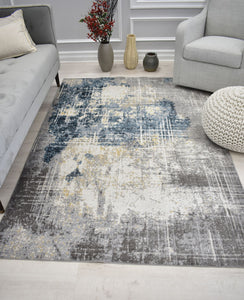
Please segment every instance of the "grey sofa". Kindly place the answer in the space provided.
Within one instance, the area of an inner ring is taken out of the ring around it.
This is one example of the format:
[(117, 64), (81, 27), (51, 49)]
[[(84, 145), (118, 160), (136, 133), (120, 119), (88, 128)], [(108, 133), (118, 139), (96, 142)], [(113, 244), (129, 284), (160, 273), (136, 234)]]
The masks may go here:
[(244, 85), (244, 0), (209, 0), (200, 14), (183, 22), (178, 26), (176, 36), (174, 71), (173, 79), (175, 84), (214, 92), (219, 89), (224, 87), (236, 85)]
[(46, 5), (2, 7), (0, 7), (0, 17), (8, 16), (18, 9), (22, 9), (26, 26), (32, 38), (36, 45), (37, 51), (32, 53), (15, 58), (4, 59), (0, 61), (0, 186), (2, 185), (30, 127), (37, 114), (39, 109), (45, 98), (55, 78), (58, 86), (59, 86), (58, 70), (60, 65), (53, 25), (51, 8)]

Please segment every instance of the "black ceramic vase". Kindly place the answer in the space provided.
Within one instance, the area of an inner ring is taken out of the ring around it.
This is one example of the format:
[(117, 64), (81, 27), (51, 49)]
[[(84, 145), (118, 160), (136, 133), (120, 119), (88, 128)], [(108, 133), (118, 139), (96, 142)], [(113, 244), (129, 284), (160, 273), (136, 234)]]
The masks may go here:
[(156, 71), (157, 68), (159, 64), (159, 61), (156, 53), (152, 52), (150, 52), (146, 54), (143, 61), (143, 66), (145, 71), (152, 72)]

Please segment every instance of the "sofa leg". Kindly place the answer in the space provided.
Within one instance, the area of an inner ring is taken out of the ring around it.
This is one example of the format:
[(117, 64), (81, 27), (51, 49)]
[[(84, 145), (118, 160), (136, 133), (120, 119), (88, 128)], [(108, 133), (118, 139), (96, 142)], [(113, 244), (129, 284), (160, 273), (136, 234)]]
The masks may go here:
[(55, 78), (57, 86), (58, 87), (60, 87), (60, 84), (59, 75), (58, 72)]
[(1, 214), (4, 213), (4, 209), (2, 204), (0, 200), (0, 212)]

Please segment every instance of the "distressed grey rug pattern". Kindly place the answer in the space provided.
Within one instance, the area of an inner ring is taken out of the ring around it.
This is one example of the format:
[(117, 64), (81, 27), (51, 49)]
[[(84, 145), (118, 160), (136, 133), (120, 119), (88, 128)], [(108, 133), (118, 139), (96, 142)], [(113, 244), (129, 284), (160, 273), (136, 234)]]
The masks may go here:
[(201, 126), (201, 109), (209, 94), (199, 91), (174, 86), (171, 79), (163, 78), (122, 78), (70, 79), (63, 82), (60, 96), (55, 102), (52, 110), (42, 126), (17, 186), (0, 225), (0, 257), (10, 259), (23, 259), (108, 262), (146, 264), (244, 267), (244, 192), (228, 152), (209, 141), (205, 135)]

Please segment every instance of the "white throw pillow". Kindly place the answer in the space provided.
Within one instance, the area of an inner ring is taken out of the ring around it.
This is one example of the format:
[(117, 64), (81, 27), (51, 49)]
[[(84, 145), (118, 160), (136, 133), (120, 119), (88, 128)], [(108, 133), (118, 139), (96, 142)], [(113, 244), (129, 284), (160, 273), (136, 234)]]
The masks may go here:
[(23, 18), (23, 14), (22, 10), (18, 10), (8, 17), (0, 18), (0, 60), (3, 59), (20, 56), (29, 53), (36, 51), (35, 43), (32, 40), (26, 28), (25, 23)]

